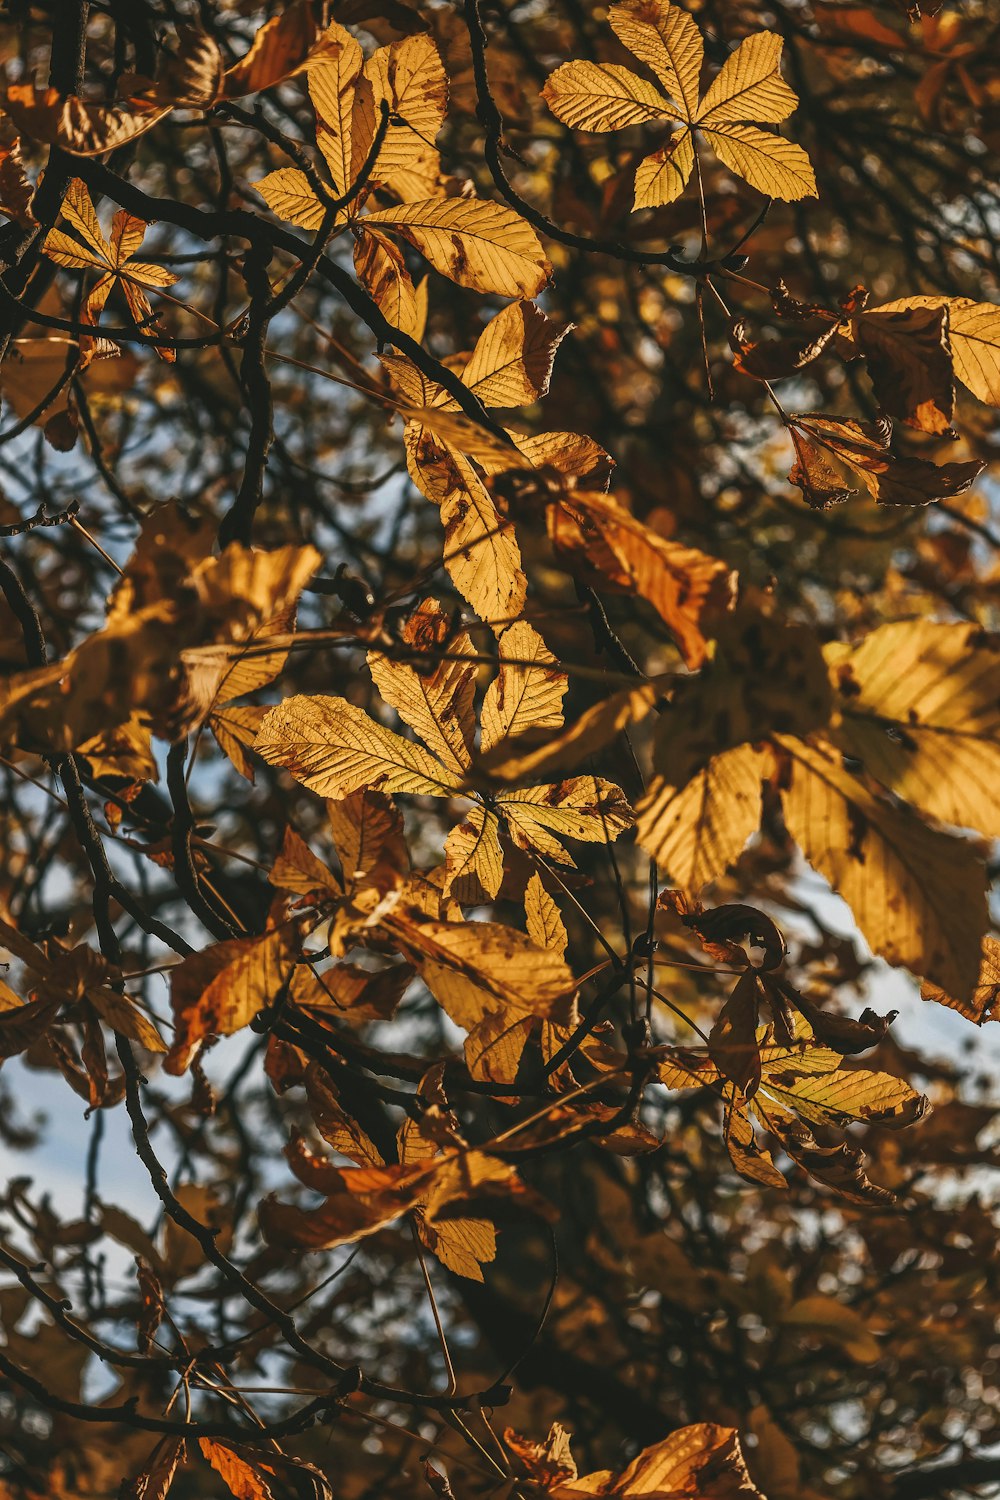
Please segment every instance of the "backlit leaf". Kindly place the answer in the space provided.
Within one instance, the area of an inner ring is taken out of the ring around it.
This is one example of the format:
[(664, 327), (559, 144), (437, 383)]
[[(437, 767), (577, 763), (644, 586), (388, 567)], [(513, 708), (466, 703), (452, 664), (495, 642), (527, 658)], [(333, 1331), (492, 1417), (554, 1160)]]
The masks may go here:
[(380, 225), (412, 243), (438, 272), (468, 288), (510, 297), (533, 298), (547, 283), (551, 269), (533, 229), (519, 216), (503, 206), (485, 200), (456, 198), (402, 204), (368, 214), (366, 222)]

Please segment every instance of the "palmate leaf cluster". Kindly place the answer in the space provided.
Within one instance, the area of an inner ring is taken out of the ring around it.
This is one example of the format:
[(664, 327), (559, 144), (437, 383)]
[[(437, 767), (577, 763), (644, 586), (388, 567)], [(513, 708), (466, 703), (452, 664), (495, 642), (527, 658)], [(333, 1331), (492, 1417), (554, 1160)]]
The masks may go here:
[(0, 816), (8, 856), (0, 890), (0, 1140), (12, 1164), (0, 1193), (0, 1500), (321, 1496), (840, 1500), (973, 1493), (998, 1475), (993, 1024), (1000, 1016), (1000, 949), (991, 905), (1000, 822), (1000, 693), (994, 463), (1000, 387), (999, 203), (983, 164), (999, 143), (1000, 74), (989, 11), (691, 4), (514, 7), (292, 3), (8, 17), (0, 121), (0, 592)]

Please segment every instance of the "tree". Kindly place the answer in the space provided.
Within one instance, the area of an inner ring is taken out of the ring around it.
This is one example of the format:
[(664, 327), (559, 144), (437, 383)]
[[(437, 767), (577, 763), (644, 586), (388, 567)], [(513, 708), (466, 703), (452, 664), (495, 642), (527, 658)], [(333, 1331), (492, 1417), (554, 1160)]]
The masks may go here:
[[(989, 904), (1000, 819), (1000, 708), (994, 460), (1000, 388), (997, 18), (982, 0), (933, 13), (895, 4), (619, 0), (607, 10), (570, 4), (159, 4), (40, 3), (7, 8), (0, 197), (2, 784), (0, 1132), (9, 1166), (0, 1206), (0, 1496), (19, 1497), (630, 1497), (900, 1500), (991, 1492), (999, 1479), (994, 1022), (1000, 1018), (1000, 951)], [(52, 1176), (56, 1140), (80, 1176)]]

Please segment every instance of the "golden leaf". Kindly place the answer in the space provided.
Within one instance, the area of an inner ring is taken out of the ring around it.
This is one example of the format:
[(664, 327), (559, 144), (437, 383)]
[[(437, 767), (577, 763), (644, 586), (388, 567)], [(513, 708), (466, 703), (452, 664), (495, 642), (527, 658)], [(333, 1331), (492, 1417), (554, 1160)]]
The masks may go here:
[(438, 49), (430, 36), (421, 34), (404, 38), (388, 47), (378, 48), (365, 65), (365, 73), (372, 85), (376, 109), (383, 98), (390, 106), (390, 123), (378, 155), (372, 175), (382, 182), (425, 161), (445, 119), (448, 99), (448, 82)]
[[(121, 210), (113, 218), (110, 243), (104, 236), (86, 186), (78, 179), (70, 179), (61, 207), (62, 215), (80, 237), (80, 242), (59, 229), (50, 229), (42, 245), (46, 255), (58, 264), (75, 269), (97, 269), (102, 275), (84, 303), (83, 322), (96, 323), (115, 282), (119, 284), (134, 321), (144, 327), (156, 326), (150, 323), (152, 308), (143, 288), (163, 289), (173, 284), (178, 278), (162, 267), (132, 259), (142, 242), (148, 224)], [(158, 356), (169, 362), (176, 357), (172, 349), (157, 347)]]
[(291, 1000), (297, 1005), (306, 1008), (335, 1013), (352, 1023), (361, 1024), (373, 1020), (391, 1019), (416, 971), (408, 964), (398, 963), (381, 969), (369, 970), (354, 964), (341, 962), (318, 972), (310, 963), (296, 965), (289, 992)]
[(269, 764), (285, 767), (301, 783), (321, 796), (338, 800), (364, 789), (446, 795), (460, 788), (460, 780), (424, 748), (406, 740), (376, 722), (360, 708), (341, 698), (296, 695), (283, 701), (266, 715), (254, 745), (257, 751)]
[(211, 713), (207, 722), (219, 746), (238, 772), (251, 782), (255, 780), (255, 766), (245, 751), (253, 748), (259, 729), (268, 710), (262, 706), (248, 705), (239, 706), (229, 705), (226, 709)]
[(384, 1166), (382, 1156), (358, 1122), (344, 1111), (324, 1071), (312, 1062), (306, 1070), (305, 1081), (311, 1119), (324, 1140), (335, 1152), (360, 1165), (369, 1166)]
[(431, 992), (455, 1023), (470, 1031), (488, 1011), (499, 1011), (514, 1015), (538, 1015), (564, 1025), (573, 1013), (574, 980), (562, 957), (551, 950), (538, 948), (522, 932), (496, 923), (412, 921), (397, 908), (384, 923), (419, 969)]
[(786, 201), (796, 201), (818, 195), (815, 177), (807, 156), (800, 147), (776, 134), (759, 129), (751, 124), (732, 124), (706, 127), (706, 134), (717, 156), (731, 170), (764, 195)]
[(543, 90), (543, 96), (555, 116), (571, 128), (597, 132), (613, 131), (664, 118), (664, 101), (655, 87), (624, 66), (576, 60), (562, 65), (551, 74)]
[(290, 979), (296, 959), (294, 936), (287, 924), (258, 938), (234, 939), (218, 943), (187, 957), (171, 971), (171, 998), (175, 1024), (174, 1039), (164, 1066), (167, 1072), (179, 1075), (186, 1070), (206, 1036), (230, 1035), (245, 1027), (264, 1006), (274, 1002)]
[(519, 616), (524, 606), (528, 582), (521, 567), (521, 556), (512, 524), (498, 509), (490, 493), (470, 462), (456, 453), (449, 468), (453, 483), (439, 503), (444, 528), (444, 564), (456, 588), (483, 621), (499, 629)]
[[(365, 1238), (419, 1206), (425, 1222), (442, 1228), (455, 1217), (449, 1210), (456, 1204), (474, 1204), (500, 1190), (501, 1194), (523, 1192), (512, 1167), (480, 1151), (460, 1148), (407, 1164), (333, 1170), (327, 1175), (327, 1202), (315, 1210), (303, 1210), (270, 1197), (259, 1206), (258, 1214), (265, 1237), (273, 1244), (308, 1249), (326, 1249)], [(466, 1255), (470, 1255), (473, 1247), (466, 1242)], [(468, 1265), (465, 1256), (458, 1263)]]
[(563, 721), (562, 701), (569, 683), (566, 674), (558, 670), (556, 660), (536, 630), (527, 621), (517, 621), (498, 636), (499, 668), (484, 697), (481, 718), (481, 747), (484, 752), (495, 748), (504, 740), (515, 738), (529, 731), (548, 731), (561, 728)]
[(213, 1439), (199, 1438), (199, 1447), (202, 1454), (218, 1474), (235, 1500), (278, 1500), (278, 1491), (272, 1488), (270, 1481), (275, 1478), (275, 1471), (268, 1465), (266, 1471), (257, 1464), (243, 1457), (229, 1445)]
[[(530, 301), (520, 301), (505, 308), (486, 325), (467, 364), (462, 371), (462, 380), (487, 408), (511, 408), (532, 404), (547, 393), (556, 351), (562, 339), (570, 330), (570, 325), (558, 327)], [(443, 406), (455, 405), (454, 399), (444, 393)]]
[(308, 68), (309, 93), (317, 116), (317, 142), (326, 161), (335, 196), (343, 196), (355, 180), (353, 161), (353, 121), (357, 83), (361, 75), (364, 59), (360, 44), (345, 28), (333, 21), (325, 34), (325, 49), (322, 57)]
[(721, 875), (738, 857), (747, 841), (760, 827), (762, 761), (752, 746), (744, 745), (715, 756), (681, 789), (656, 776), (636, 806), (638, 842), (677, 886), (694, 895), (710, 881)]
[(559, 1482), (549, 1492), (551, 1500), (579, 1500), (600, 1495), (615, 1496), (622, 1500), (705, 1500), (764, 1500), (747, 1471), (736, 1429), (709, 1424), (698, 1424), (678, 1429), (663, 1441), (643, 1450), (620, 1475), (604, 1471)]
[(426, 656), (426, 663), (419, 661), (416, 667), (405, 661), (396, 661), (379, 652), (368, 652), (368, 666), (381, 696), (419, 736), (439, 760), (457, 774), (466, 771), (470, 764), (475, 725), (474, 699), (477, 663), (471, 659), (475, 653), (467, 632), (452, 633), (451, 622), (434, 599), (426, 599), (409, 615), (401, 635), (403, 644)]
[(444, 892), (463, 904), (479, 905), (497, 896), (503, 880), (503, 854), (499, 839), (499, 823), (496, 813), (477, 804), (469, 810), (464, 821), (451, 830), (445, 845), (447, 875)]
[(590, 776), (580, 776), (559, 783), (497, 793), (496, 808), (506, 819), (513, 839), (521, 847), (562, 863), (573, 863), (559, 839), (570, 838), (582, 841), (611, 843), (634, 822), (632, 810), (620, 788), (610, 781)]
[(226, 71), (223, 81), (224, 97), (231, 98), (264, 91), (300, 71), (315, 53), (322, 53), (328, 44), (325, 36), (321, 34), (315, 20), (315, 8), (310, 0), (294, 0), (282, 13), (271, 18), (258, 29), (247, 53)]
[(415, 288), (401, 251), (387, 236), (374, 229), (368, 229), (356, 235), (354, 249), (354, 265), (359, 279), (368, 291), (389, 324), (419, 341), (422, 337), (426, 318), (426, 277), (419, 289)]
[(1000, 838), (1000, 652), (976, 626), (918, 620), (885, 624), (872, 632), (854, 649), (832, 644), (825, 652), (840, 688), (840, 722), (830, 733), (831, 740), (887, 788), (937, 820)]
[(766, 31), (745, 37), (699, 101), (704, 49), (701, 36), (691, 16), (667, 0), (630, 0), (610, 8), (608, 19), (621, 43), (657, 76), (659, 89), (621, 65), (576, 61), (563, 64), (549, 77), (542, 94), (553, 113), (569, 127), (593, 131), (617, 130), (659, 119), (681, 127), (664, 146), (642, 160), (635, 172), (634, 209), (651, 208), (671, 203), (685, 188), (694, 165), (694, 129), (708, 141), (724, 164), (764, 194), (791, 202), (818, 194), (809, 158), (799, 146), (750, 122), (776, 124), (786, 119), (798, 102), (778, 70), (783, 38)]
[(780, 123), (793, 111), (797, 103), (797, 97), (780, 76), (779, 66), (783, 42), (780, 36), (767, 32), (757, 32), (745, 38), (727, 60), (699, 105), (696, 117), (699, 126), (706, 128), (750, 119), (763, 123)]
[(284, 220), (309, 231), (316, 231), (323, 222), (326, 210), (324, 205), (316, 195), (304, 172), (297, 168), (279, 168), (254, 181), (252, 185), (265, 200), (272, 212)]
[(314, 855), (300, 835), (292, 827), (286, 827), (282, 849), (269, 874), (271, 884), (282, 890), (307, 896), (315, 892), (323, 892), (330, 896), (339, 896), (341, 892), (340, 884), (318, 857)]
[(776, 742), (787, 759), (787, 775), (782, 771), (782, 798), (787, 827), (809, 861), (846, 900), (872, 950), (893, 964), (903, 965), (965, 1002), (970, 1001), (977, 982), (982, 938), (986, 927), (985, 870), (970, 844), (930, 828), (909, 811), (878, 799), (842, 767), (841, 757), (833, 747), (776, 736)]
[(401, 204), (369, 214), (364, 222), (381, 225), (413, 244), (438, 272), (473, 290), (510, 297), (532, 298), (547, 284), (551, 270), (534, 230), (518, 215), (504, 206), (480, 199), (453, 198)]
[(525, 1046), (539, 1024), (534, 1017), (512, 1016), (499, 1012), (489, 1012), (468, 1033), (464, 1047), (465, 1062), (472, 1077), (483, 1081), (502, 1084), (511, 1084), (515, 1081)]
[[(477, 762), (476, 771), (492, 783), (518, 782), (562, 770), (574, 770), (587, 758), (610, 743), (629, 723), (643, 719), (662, 696), (662, 687), (654, 680), (634, 688), (626, 688), (583, 711), (560, 733), (553, 735), (550, 727), (530, 728), (522, 723), (514, 737), (496, 739)], [(487, 704), (484, 699), (482, 744), (486, 745)]]
[(704, 58), (704, 47), (697, 25), (691, 15), (679, 6), (651, 3), (646, 0), (634, 0), (634, 3), (616, 4), (609, 9), (608, 20), (620, 42), (658, 77), (666, 92), (676, 102), (685, 118), (693, 118), (698, 110), (700, 81)]
[(409, 863), (401, 816), (391, 800), (381, 792), (365, 790), (355, 792), (345, 798), (327, 803), (327, 813), (345, 884), (348, 890), (382, 864), (405, 872)]
[(149, 130), (169, 113), (169, 107), (151, 105), (135, 99), (123, 107), (86, 102), (73, 94), (63, 96), (54, 88), (25, 84), (10, 84), (6, 89), (5, 109), (20, 131), (34, 140), (59, 147), (70, 154), (84, 156), (102, 155), (114, 150)]
[(538, 947), (551, 949), (561, 955), (565, 953), (568, 940), (567, 931), (557, 904), (542, 882), (540, 875), (536, 872), (530, 876), (525, 892), (525, 910), (528, 934), (532, 942)]

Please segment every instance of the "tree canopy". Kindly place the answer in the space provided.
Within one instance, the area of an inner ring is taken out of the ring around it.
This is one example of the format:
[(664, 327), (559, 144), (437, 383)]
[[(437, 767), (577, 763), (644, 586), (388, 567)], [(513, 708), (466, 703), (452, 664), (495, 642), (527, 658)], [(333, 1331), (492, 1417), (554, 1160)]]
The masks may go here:
[(0, 890), (0, 1500), (411, 1500), (585, 1500), (908, 1500), (993, 1493), (1000, 1482), (997, 1190), (1000, 933), (992, 900), (1000, 822), (1000, 422), (1000, 23), (990, 1), (690, 0), (290, 0), (11, 0), (0, 16), (0, 823), (5, 851)]

